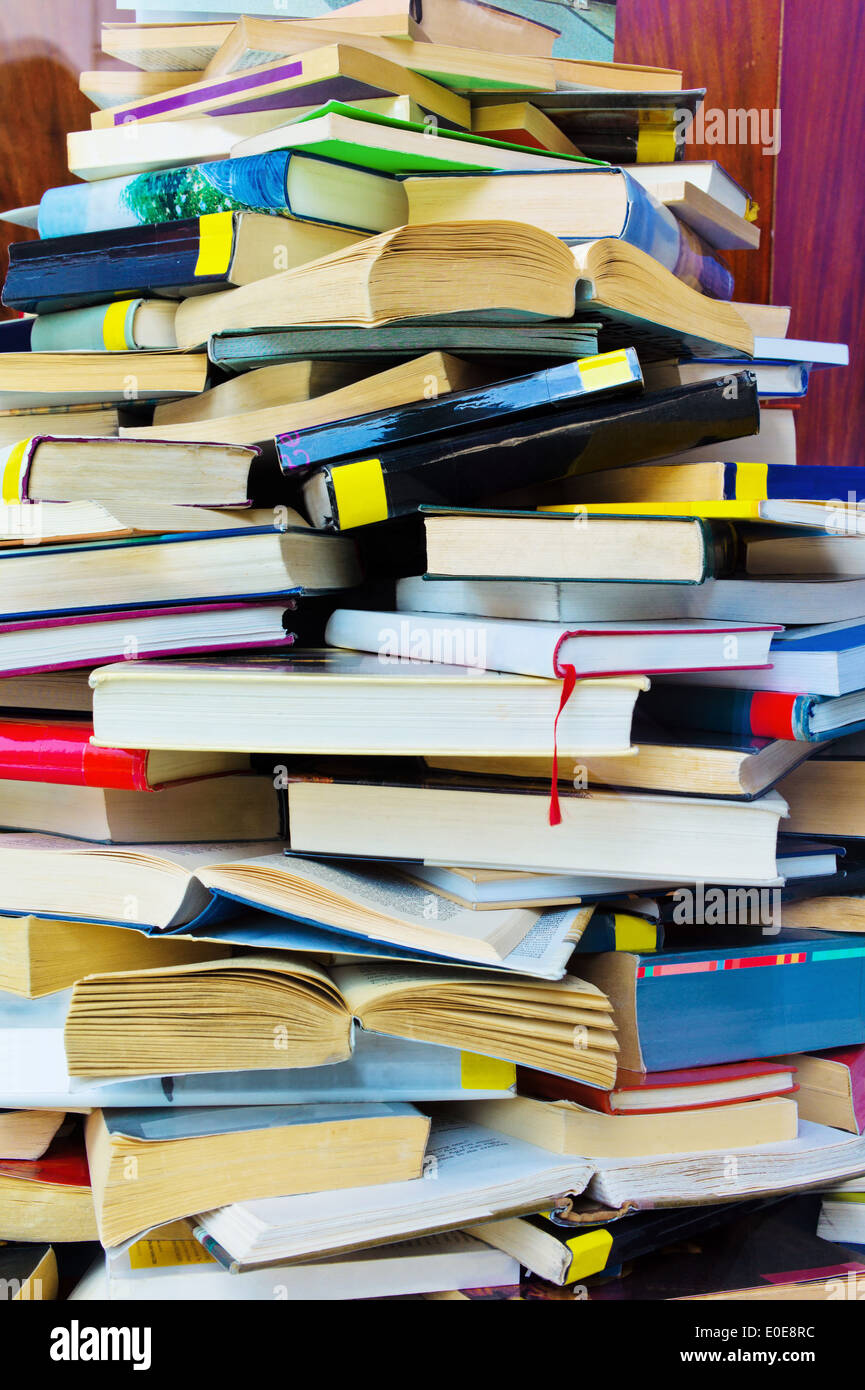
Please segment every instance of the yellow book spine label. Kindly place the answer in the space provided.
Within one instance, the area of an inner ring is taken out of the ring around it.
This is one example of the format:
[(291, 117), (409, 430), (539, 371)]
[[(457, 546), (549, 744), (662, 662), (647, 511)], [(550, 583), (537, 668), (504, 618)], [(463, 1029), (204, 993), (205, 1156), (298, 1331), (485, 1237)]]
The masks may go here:
[(644, 919), (627, 913), (614, 913), (614, 928), (615, 950), (620, 951), (645, 952), (657, 949), (657, 928), (655, 924)]
[(461, 1086), (463, 1090), (507, 1090), (516, 1083), (516, 1068), (514, 1063), (467, 1052), (461, 1052)]
[(622, 349), (579, 360), (577, 363), (583, 388), (588, 391), (599, 391), (635, 380), (634, 372), (626, 350)]
[(108, 305), (103, 320), (102, 329), (103, 345), (107, 351), (128, 351), (134, 349), (135, 344), (126, 328), (132, 326), (131, 322), (134, 317), (134, 310), (141, 300), (122, 300)]
[(389, 514), (383, 472), (379, 459), (372, 458), (334, 467), (330, 473), (337, 508), (339, 529), (347, 530), (385, 520)]
[(768, 465), (764, 463), (748, 462), (740, 462), (735, 464), (735, 495), (737, 500), (744, 501), (761, 501), (766, 499), (767, 491)]
[(141, 1238), (129, 1248), (128, 1254), (131, 1269), (144, 1269), (186, 1266), (218, 1262), (193, 1238), (166, 1239), (168, 1238)]
[(199, 219), (199, 252), (194, 272), (196, 277), (223, 274), (227, 272), (230, 266), (233, 247), (233, 234), (234, 220), (232, 211), (227, 211), (202, 215)]
[(674, 129), (641, 126), (637, 138), (636, 163), (671, 163), (676, 158), (676, 133)]
[(586, 1232), (570, 1239), (566, 1243), (568, 1248), (572, 1253), (572, 1259), (565, 1278), (565, 1283), (571, 1283), (602, 1271), (606, 1265), (613, 1242), (612, 1234), (603, 1228)]
[(0, 453), (0, 468), (2, 475), (2, 504), (11, 505), (25, 501), (27, 476), (31, 460), (32, 448), (35, 442), (34, 438), (28, 438), (14, 444), (8, 449)]

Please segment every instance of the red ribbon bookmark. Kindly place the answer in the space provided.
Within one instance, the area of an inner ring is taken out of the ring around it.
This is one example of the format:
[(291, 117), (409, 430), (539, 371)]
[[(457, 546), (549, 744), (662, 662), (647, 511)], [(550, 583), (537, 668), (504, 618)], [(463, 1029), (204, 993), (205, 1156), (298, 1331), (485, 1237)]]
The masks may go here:
[(549, 826), (555, 826), (561, 823), (562, 818), (560, 808), (557, 783), (558, 778), (557, 730), (559, 719), (563, 710), (574, 690), (577, 678), (576, 668), (572, 665), (563, 665), (555, 672), (562, 676), (562, 687), (560, 701), (554, 724), (554, 741), (552, 763), (552, 772), (549, 807)]

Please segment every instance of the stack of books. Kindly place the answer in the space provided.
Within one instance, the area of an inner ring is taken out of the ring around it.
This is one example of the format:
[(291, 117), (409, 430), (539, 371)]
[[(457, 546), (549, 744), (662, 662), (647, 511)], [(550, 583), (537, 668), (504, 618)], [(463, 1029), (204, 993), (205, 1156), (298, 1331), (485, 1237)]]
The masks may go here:
[[(234, 16), (221, 23), (107, 26), (103, 49), (129, 66), (81, 76), (99, 110), (68, 141), (70, 184), (4, 216), (39, 235), (12, 245), (2, 302), (20, 315), (0, 325), (3, 609), (0, 630), (0, 1164), (0, 1271), (23, 1299), (70, 1291), (64, 1248), (86, 1243), (93, 1261), (74, 1299), (443, 1297), (499, 1298), (748, 1296), (756, 1282), (825, 1298), (826, 1270), (864, 1273), (849, 1219), (865, 1169), (860, 1053), (865, 1043), (865, 872), (857, 876), (857, 842), (865, 837), (859, 730), (865, 729), (865, 489), (858, 472), (796, 459), (794, 420), (812, 368), (844, 365), (846, 347), (788, 338), (785, 308), (737, 303), (723, 252), (759, 244), (752, 200), (718, 164), (681, 162), (683, 129), (703, 98), (673, 71), (553, 57), (545, 26), (464, 0), (424, 4), (424, 28), (404, 5), (365, 0), (312, 22)], [(674, 1272), (662, 1251), (685, 1237), (704, 1254)], [(753, 1257), (733, 1268), (724, 1255), (751, 1230)]]

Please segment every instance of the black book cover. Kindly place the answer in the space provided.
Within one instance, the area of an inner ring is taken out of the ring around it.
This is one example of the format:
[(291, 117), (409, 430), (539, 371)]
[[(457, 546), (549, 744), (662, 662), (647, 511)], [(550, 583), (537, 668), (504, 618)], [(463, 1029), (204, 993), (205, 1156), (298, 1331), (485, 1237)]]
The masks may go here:
[(140, 294), (179, 297), (229, 283), (227, 271), (216, 274), (196, 273), (200, 250), (199, 218), (11, 244), (9, 251), (9, 269), (2, 296), (5, 306), (27, 313), (43, 313), (84, 306)]
[(648, 393), (633, 400), (614, 400), (593, 406), (552, 411), (517, 422), (512, 421), (387, 451), (376, 457), (326, 466), (311, 474), (304, 494), (315, 523), (336, 530), (365, 525), (414, 512), (420, 505), (463, 506), (489, 496), (556, 480), (570, 475), (654, 460), (688, 449), (757, 433), (760, 424), (755, 373), (745, 370), (734, 377), (736, 388), (731, 391), (729, 378)]
[(640, 390), (643, 375), (633, 349), (579, 362), (573, 362), (476, 387), (351, 418), (276, 437), (281, 468), (290, 474), (314, 465), (405, 446), (411, 442), (454, 437), (499, 421), (521, 419), (541, 414), (554, 414), (590, 404), (612, 391)]

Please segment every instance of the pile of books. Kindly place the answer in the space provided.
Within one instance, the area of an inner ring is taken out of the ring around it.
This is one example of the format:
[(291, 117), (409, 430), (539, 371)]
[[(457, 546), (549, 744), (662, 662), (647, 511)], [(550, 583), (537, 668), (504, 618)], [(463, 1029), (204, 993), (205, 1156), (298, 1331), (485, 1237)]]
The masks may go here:
[(789, 338), (786, 308), (738, 303), (723, 252), (759, 244), (752, 200), (719, 165), (681, 160), (683, 131), (702, 98), (673, 71), (552, 57), (552, 30), (469, 0), (425, 0), (421, 26), (407, 4), (364, 0), (312, 21), (229, 16), (221, 23), (106, 26), (103, 50), (128, 66), (81, 76), (99, 110), (68, 140), (70, 184), (5, 217), (40, 234), (11, 245), (0, 332), (0, 575), (0, 1275), (19, 1297), (154, 1299), (568, 1298), (831, 1297), (831, 1274), (865, 1278), (861, 1205), (865, 1155), (865, 566), (861, 471), (795, 457), (795, 418), (813, 369), (844, 365), (846, 347)]

